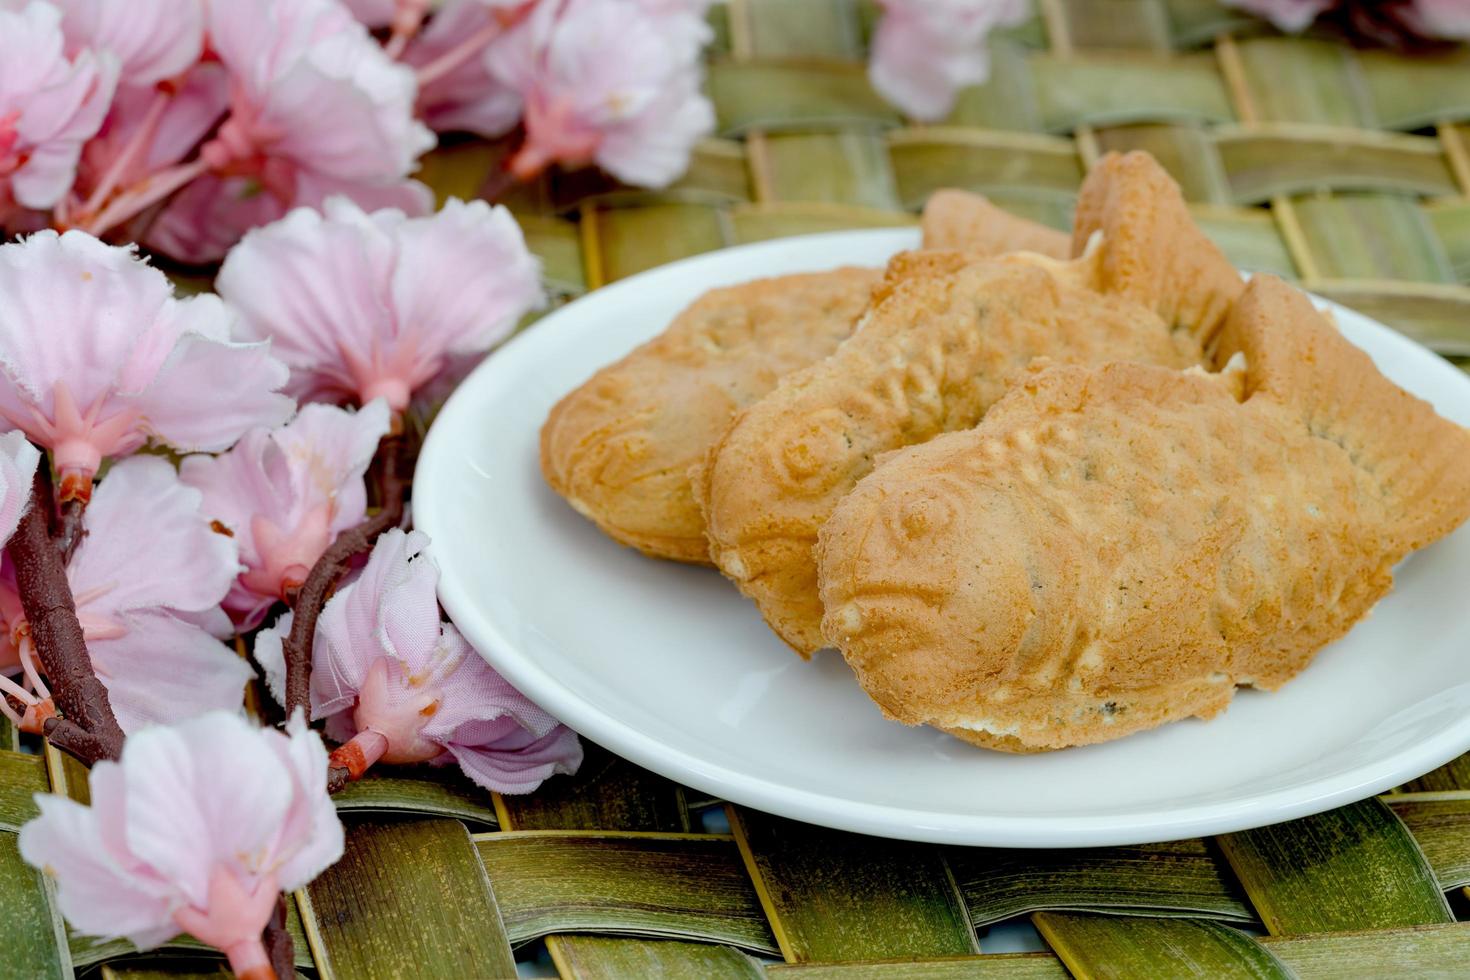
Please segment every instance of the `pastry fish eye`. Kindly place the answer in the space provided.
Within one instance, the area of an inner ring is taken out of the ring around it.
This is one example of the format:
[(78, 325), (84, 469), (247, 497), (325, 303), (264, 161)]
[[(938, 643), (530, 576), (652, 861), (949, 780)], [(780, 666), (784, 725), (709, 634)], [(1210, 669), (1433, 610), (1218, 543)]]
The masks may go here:
[(785, 438), (776, 441), (768, 448), (768, 457), (778, 479), (789, 488), (805, 492), (821, 493), (834, 487), (848, 471), (844, 461), (854, 448), (847, 433), (848, 419), (840, 410), (828, 408), (796, 421)]
[(911, 547), (915, 543), (941, 534), (952, 525), (957, 515), (957, 507), (952, 494), (941, 487), (931, 487), (905, 497), (890, 510), (886, 522), (891, 536), (900, 548)]

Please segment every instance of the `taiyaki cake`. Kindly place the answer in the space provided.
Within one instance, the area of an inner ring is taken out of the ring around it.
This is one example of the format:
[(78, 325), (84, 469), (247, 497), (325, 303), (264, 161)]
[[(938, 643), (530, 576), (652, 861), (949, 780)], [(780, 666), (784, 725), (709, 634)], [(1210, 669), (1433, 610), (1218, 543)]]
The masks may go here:
[[(1080, 364), (1128, 359), (1179, 369), (1202, 361), (1201, 337), (1210, 337), (1243, 285), (1234, 269), (1192, 222), (1176, 184), (1146, 155), (1105, 158), (1084, 184), (1079, 214), (1088, 222), (1073, 239), (1081, 254), (1069, 263), (1031, 252), (984, 260), (966, 252), (923, 252), (896, 258), (859, 330), (831, 356), (786, 378), (775, 390), (737, 415), (695, 476), (713, 561), (755, 604), (777, 634), (804, 657), (824, 646), (814, 547), (818, 530), (841, 498), (871, 470), (878, 455), (974, 425), (1036, 356)], [(1188, 263), (1164, 254), (1177, 247), (1197, 253)], [(1158, 257), (1149, 265), (1148, 241), (1156, 241)]]
[(1409, 552), (1448, 533), (1470, 516), (1470, 433), (1387, 380), (1300, 292), (1267, 275), (1254, 278), (1212, 340), (1218, 373), (1139, 363), (1033, 366), (976, 426), (889, 455), (838, 504), (821, 532), (817, 554), (825, 632), (885, 714), (902, 722), (934, 726), (985, 747), (1027, 753), (1108, 740), (1179, 719), (1214, 716), (1228, 705), (1238, 684), (1274, 689), (1302, 670), (1321, 647), (1344, 634), (1392, 587), (1392, 567)]
[(709, 291), (682, 312), (664, 333), (602, 370), (555, 405), (541, 431), (541, 467), (548, 484), (611, 537), (654, 557), (699, 563), (708, 562), (702, 516), (691, 492), (689, 470), (721, 433), (735, 412), (768, 393), (782, 376), (828, 356), (851, 332), (881, 274), (878, 270), (848, 267), (829, 272), (782, 276)]
[(941, 189), (930, 195), (921, 215), (922, 240), (924, 249), (970, 250), (988, 254), (1000, 254), (1017, 251), (1029, 251), (1059, 259), (1070, 257), (1070, 237), (1065, 233), (1009, 213), (980, 195), (955, 189)]

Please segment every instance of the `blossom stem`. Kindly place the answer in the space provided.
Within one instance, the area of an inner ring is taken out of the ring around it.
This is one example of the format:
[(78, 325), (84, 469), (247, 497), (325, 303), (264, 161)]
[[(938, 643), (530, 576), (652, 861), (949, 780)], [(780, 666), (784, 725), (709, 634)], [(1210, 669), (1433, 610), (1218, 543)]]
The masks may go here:
[(378, 535), (401, 523), (406, 482), (399, 474), (398, 457), (402, 450), (401, 439), (391, 437), (384, 440), (380, 449), (385, 491), (379, 512), (340, 534), (315, 563), (297, 594), (291, 630), (283, 641), (285, 668), (285, 708), (288, 718), (299, 707), (310, 717), (310, 693), (311, 649), (321, 611), (331, 591), (353, 557), (370, 549)]
[(93, 669), (61, 556), (51, 538), (48, 517), (53, 507), (48, 480), (38, 475), (33, 484), (31, 501), (7, 547), (14, 566), (17, 590), (30, 631), (30, 636), (47, 677), (55, 687), (54, 699), (65, 718), (47, 720), (44, 727), (49, 738), (54, 722), (76, 727), (86, 739), (67, 731), (66, 744), (55, 742), (89, 765), (104, 758), (118, 759), (124, 736), (110, 705), (107, 691)]
[(364, 728), (345, 743), (333, 750), (328, 759), (329, 785), (338, 781), (338, 772), (345, 774), (339, 779), (343, 783), (360, 779), (371, 766), (382, 758), (390, 743), (384, 735), (370, 728)]
[(98, 237), (142, 213), (155, 204), (163, 201), (209, 170), (209, 163), (201, 157), (190, 162), (162, 169), (146, 177), (122, 192), (97, 216), (82, 226), (84, 230)]
[(408, 42), (418, 34), (429, 6), (429, 0), (398, 0), (392, 24), (392, 32), (389, 40), (385, 46), (385, 52), (389, 58), (396, 60), (401, 57)]
[(488, 44), (501, 34), (504, 28), (498, 20), (492, 18), (488, 23), (465, 37), (461, 42), (417, 70), (417, 82), (420, 90), (454, 71), (486, 48)]
[(136, 159), (152, 145), (164, 113), (173, 97), (173, 92), (161, 87), (155, 93), (143, 119), (82, 206), (81, 215), (91, 215), (101, 208)]
[(87, 500), (74, 498), (65, 501), (60, 507), (60, 520), (54, 531), (53, 536), (64, 565), (68, 563), (87, 532), (84, 525), (84, 517)]
[(277, 974), (272, 965), (261, 937), (256, 937), (233, 944), (224, 950), (231, 969), (239, 980), (277, 980)]

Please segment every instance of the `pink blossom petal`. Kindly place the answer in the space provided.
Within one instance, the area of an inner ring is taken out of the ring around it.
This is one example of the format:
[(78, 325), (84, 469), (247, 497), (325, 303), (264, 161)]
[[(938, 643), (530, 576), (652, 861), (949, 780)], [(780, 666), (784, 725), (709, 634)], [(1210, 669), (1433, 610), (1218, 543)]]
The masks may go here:
[[(706, 35), (691, 30), (687, 18), (651, 16), (643, 7), (615, 0), (568, 0), (561, 4), (539, 4), (494, 50), (487, 63), (501, 83), (521, 93), (525, 102), (526, 143), (513, 161), (513, 170), (526, 178), (554, 162), (575, 166), (594, 161), (624, 180), (663, 187), (685, 169), (694, 141), (713, 127), (713, 110), (698, 89), (697, 50)], [(618, 37), (618, 44), (605, 43), (610, 35)]]
[(989, 72), (988, 34), (996, 27), (1022, 23), (1030, 14), (1030, 5), (1022, 0), (883, 0), (884, 15), (875, 32), (869, 77), (877, 91), (915, 119), (934, 121), (949, 113), (959, 88), (985, 81)]
[(300, 209), (282, 221), (250, 233), (228, 256), (216, 281), (220, 294), (241, 311), (247, 336), (273, 339), (273, 351), (292, 368), (291, 390), (308, 399), (367, 401), (383, 395), (395, 411), (404, 409), (412, 392), (430, 383), (458, 354), (483, 351), (501, 337), (540, 295), (535, 265), (513, 220), (503, 208), (452, 201), (433, 218), (411, 219), (392, 209), (367, 214), (343, 197), (327, 201), (326, 216)]
[(113, 0), (51, 0), (64, 10), (63, 29), (70, 48), (108, 51), (119, 60), (123, 84), (146, 88), (181, 74), (198, 60), (203, 50), (204, 30), (204, 6), (202, 0), (129, 0), (125, 4)]
[(375, 28), (388, 26), (392, 21), (398, 5), (396, 0), (342, 0), (354, 17), (368, 27)]
[[(246, 629), (253, 628), (269, 606), (278, 600), (289, 576), (301, 581), (336, 534), (361, 522), (367, 509), (364, 475), (389, 424), (387, 405), (377, 400), (354, 414), (328, 405), (305, 405), (293, 421), (276, 430), (256, 429), (246, 435), (234, 449), (218, 457), (192, 455), (181, 463), (182, 481), (204, 493), (203, 513), (231, 530), (246, 571), (225, 602)], [(271, 531), (271, 541), (260, 541), (255, 532), (258, 527)]]
[[(171, 902), (114, 859), (103, 844), (99, 824), (99, 811), (62, 796), (37, 794), (40, 816), (26, 824), (19, 833), (19, 852), (30, 865), (43, 868), (60, 883), (57, 896), (59, 910), (78, 932), (109, 938), (123, 936), (145, 951), (166, 941), (179, 932), (171, 917)], [(93, 778), (118, 767), (116, 763), (100, 762), (93, 770)]]
[(1470, 3), (1465, 0), (1414, 0), (1407, 12), (1416, 23), (1418, 30), (1427, 36), (1446, 39), (1465, 40), (1470, 39)]
[(93, 665), (109, 694), (109, 699), (123, 731), (132, 733), (152, 724), (168, 724), (214, 710), (238, 710), (243, 702), (245, 684), (254, 676), (250, 667), (229, 647), (200, 627), (186, 623), (166, 612), (148, 610), (119, 617), (126, 632), (115, 638), (87, 641)]
[(1319, 14), (1333, 6), (1336, 0), (1224, 0), (1225, 5), (1235, 7), (1269, 20), (1280, 30), (1291, 33), (1298, 33), (1306, 29)]
[(532, 792), (554, 774), (574, 774), (582, 763), (583, 751), (577, 735), (565, 726), (559, 726), (540, 738), (512, 724), (507, 724), (508, 719), (466, 724), (447, 748), (468, 778), (486, 789), (506, 794), (520, 794)]
[[(519, 226), (505, 207), (450, 199), (435, 217), (409, 220), (396, 228), (398, 258), (391, 281), (391, 301), (399, 321), (412, 325), (421, 348), (453, 354), (481, 353), (505, 338), (525, 312), (543, 302), (538, 261), (528, 252)], [(426, 380), (444, 367), (440, 360), (422, 370)], [(458, 283), (456, 290), (441, 287), (445, 280)]]
[(10, 432), (0, 435), (0, 546), (9, 539), (30, 504), (32, 482), (40, 457), (39, 451), (27, 441), (21, 432)]
[(235, 965), (240, 944), (254, 945), (274, 906), (277, 887), (296, 889), (342, 854), (342, 829), (325, 789), (326, 756), (319, 737), (296, 718), (284, 734), (252, 725), (234, 711), (207, 714), (175, 726), (146, 728), (127, 738), (120, 763), (102, 762), (90, 774), (91, 808), (58, 797), (38, 796), (42, 815), (22, 828), (19, 847), (26, 860), (56, 878), (60, 907), (74, 928), (85, 935), (125, 935), (144, 948), (156, 946), (189, 925), (202, 937), (223, 944)]
[(0, 414), (54, 453), (57, 467), (90, 476), (104, 457), (135, 452), (151, 434), (179, 449), (225, 448), (251, 426), (279, 422), (291, 413), (290, 398), (274, 393), (286, 376), (265, 347), (228, 341), (233, 318), (214, 296), (175, 300), (167, 277), (136, 258), (132, 249), (108, 246), (78, 231), (60, 235), (45, 231), (0, 249)]
[(72, 184), (82, 144), (100, 129), (116, 84), (117, 66), (112, 55), (83, 52), (70, 61), (64, 56), (60, 11), (49, 3), (36, 1), (15, 9), (0, 8), (0, 125), (0, 200), (4, 200), (7, 180), (10, 195), (24, 207), (46, 210), (54, 206)]
[[(180, 889), (191, 905), (207, 906), (209, 875), (215, 862), (245, 863), (262, 841), (270, 839), (285, 818), (292, 799), (292, 786), (283, 776), (277, 754), (255, 726), (239, 716), (217, 715), (138, 733), (130, 742), (123, 763), (130, 777), (127, 804), (127, 841), (131, 852)], [(207, 725), (210, 737), (190, 739)]]
[(84, 537), (68, 566), (68, 578), (75, 595), (92, 597), (82, 603), (94, 615), (111, 616), (128, 611), (161, 608), (183, 611), (205, 611), (218, 606), (240, 568), (235, 541), (212, 531), (200, 509), (202, 492), (183, 483), (166, 459), (142, 456), (117, 462), (97, 487), (87, 513), (88, 534)]
[(310, 731), (299, 709), (287, 723), (287, 738), (277, 738), (271, 742), (278, 755), (292, 772), (299, 800), (310, 801), (308, 806), (295, 805), (280, 833), (287, 840), (295, 839), (303, 842), (277, 869), (280, 887), (287, 892), (303, 887), (342, 856), (344, 845), (344, 831), (330, 796), (320, 790), (327, 782), (328, 754), (320, 738)]
[[(520, 94), (498, 81), (488, 68), (489, 60), (496, 57), (497, 45), (492, 41), (482, 57), (468, 59), (453, 70), (421, 87), (417, 99), (418, 111), (427, 124), (437, 132), (464, 131), (492, 138), (505, 134), (515, 126), (521, 114), (522, 102)], [(450, 0), (437, 10), (419, 36), (407, 46), (402, 59), (405, 64), (420, 68), (453, 51), (467, 37), (483, 27), (491, 15), (490, 7), (481, 0)]]

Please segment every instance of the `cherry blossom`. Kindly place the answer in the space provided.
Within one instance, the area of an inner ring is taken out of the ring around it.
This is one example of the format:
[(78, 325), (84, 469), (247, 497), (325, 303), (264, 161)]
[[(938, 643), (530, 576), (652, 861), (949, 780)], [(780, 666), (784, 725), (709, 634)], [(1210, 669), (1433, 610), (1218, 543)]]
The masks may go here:
[[(463, 131), (494, 138), (514, 128), (523, 108), (520, 94), (498, 80), (489, 70), (489, 62), (498, 53), (501, 34), (494, 10), (481, 0), (449, 0), (432, 18), (417, 38), (407, 45), (402, 57), (404, 63), (429, 74), (421, 74), (417, 105), (420, 116), (434, 131)], [(457, 57), (469, 40), (488, 28), (496, 36), (484, 41), (478, 55)]]
[(266, 191), (286, 201), (292, 200), (295, 170), (304, 170), (345, 181), (392, 183), (404, 178), (419, 155), (434, 145), (434, 135), (411, 116), (417, 87), (411, 70), (392, 62), (346, 9), (332, 0), (257, 0), (251, 3), (210, 3), (208, 25), (210, 44), (233, 78), (231, 114), (201, 155), (216, 174), (255, 177)]
[(951, 110), (958, 89), (985, 81), (989, 73), (988, 35), (994, 28), (1023, 22), (1030, 16), (1030, 4), (1024, 0), (881, 0), (885, 12), (873, 36), (869, 78), (880, 94), (914, 118), (929, 121), (940, 119)]
[[(87, 513), (87, 532), (65, 569), (92, 664), (123, 730), (132, 733), (148, 724), (178, 720), (217, 708), (238, 709), (252, 670), (220, 637), (233, 632), (219, 606), (240, 568), (233, 539), (214, 532), (199, 509), (203, 494), (181, 483), (171, 464), (159, 457), (138, 456), (116, 463), (100, 483)], [(36, 692), (30, 701), (50, 695), (35, 669), (30, 632), (9, 574), (0, 585), (0, 614), (14, 650)]]
[(21, 828), (18, 847), (24, 859), (56, 880), (58, 908), (78, 932), (98, 937), (125, 937), (142, 949), (152, 948), (185, 931), (223, 950), (237, 976), (256, 979), (272, 975), (261, 935), (281, 891), (300, 889), (343, 854), (344, 832), (326, 790), (327, 755), (320, 738), (296, 715), (284, 733), (257, 727), (234, 713), (214, 712), (171, 727), (149, 727), (126, 740), (120, 762), (100, 762), (90, 770), (90, 807), (58, 795), (37, 795), (40, 815)]
[[(328, 736), (348, 744), (333, 754), (357, 773), (378, 759), (391, 763), (428, 762), (441, 765), (455, 762), (477, 784), (499, 792), (530, 792), (552, 773), (574, 773), (582, 758), (578, 737), (515, 690), (476, 653), (452, 625), (441, 622), (436, 593), (438, 570), (426, 552), (427, 535), (394, 529), (381, 536), (359, 577), (339, 590), (327, 604), (318, 623), (313, 652), (311, 699), (313, 718), (326, 719)], [(256, 638), (255, 654), (279, 698), (285, 673), (281, 639), (289, 632), (292, 616), (287, 614)]]
[(541, 300), (537, 262), (528, 252), (518, 226), (505, 208), (453, 200), (430, 218), (406, 218), (401, 211), (384, 209), (368, 214), (343, 197), (327, 200), (324, 214), (301, 208), (274, 224), (252, 231), (229, 253), (217, 279), (217, 289), (243, 316), (245, 336), (272, 340), (272, 349), (291, 369), (290, 390), (304, 400), (368, 402), (382, 396), (394, 412), (404, 411), (414, 393), (466, 358), (480, 355), (507, 335), (521, 316)]
[(244, 570), (232, 585), (223, 605), (242, 631), (255, 628), (273, 603), (290, 597), (338, 533), (363, 521), (367, 507), (363, 477), (382, 436), (390, 429), (386, 403), (374, 401), (355, 414), (329, 405), (305, 405), (294, 420), (280, 429), (253, 429), (229, 452), (220, 456), (194, 455), (182, 461), (181, 479), (204, 493), (203, 513), (233, 534)]
[(1470, 3), (1465, 0), (1415, 0), (1403, 15), (1414, 24), (1419, 32), (1427, 36), (1448, 39), (1470, 40)]
[(1224, 0), (1226, 5), (1242, 9), (1269, 20), (1280, 30), (1294, 33), (1302, 31), (1312, 23), (1318, 15), (1334, 6), (1337, 0)]
[(537, 5), (494, 51), (487, 63), (493, 75), (523, 97), (526, 141), (511, 163), (513, 173), (526, 180), (555, 162), (575, 166), (594, 162), (623, 181), (651, 187), (665, 186), (684, 172), (694, 142), (713, 128), (715, 113), (700, 91), (697, 42), (705, 35), (692, 31), (689, 16), (655, 16), (643, 5), (625, 0), (564, 0)]
[(111, 247), (81, 232), (44, 232), (0, 247), (0, 416), (48, 449), (61, 476), (62, 499), (87, 499), (93, 475), (104, 458), (132, 453), (151, 437), (182, 451), (222, 451), (252, 426), (279, 424), (292, 414), (292, 399), (277, 393), (288, 374), (263, 343), (232, 343), (233, 316), (216, 296), (204, 295), (178, 301), (166, 276), (137, 258), (132, 247)]
[(65, 57), (60, 9), (37, 0), (19, 7), (0, 3), (0, 140), (0, 223), (13, 208), (50, 209), (62, 200), (73, 181), (82, 144), (99, 130), (112, 98), (117, 74), (116, 60), (111, 55), (83, 51), (74, 58)]
[(204, 46), (204, 0), (129, 0), (125, 4), (112, 0), (51, 0), (63, 13), (62, 27), (69, 49), (107, 51), (119, 61), (119, 85), (146, 88), (181, 75), (199, 60)]

